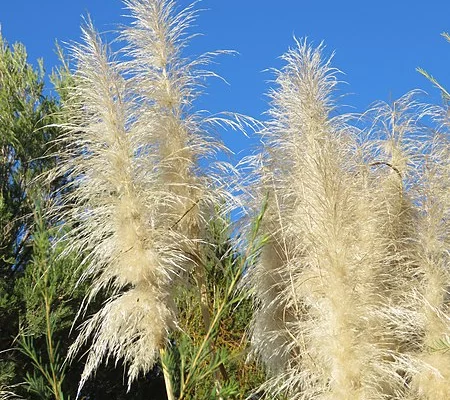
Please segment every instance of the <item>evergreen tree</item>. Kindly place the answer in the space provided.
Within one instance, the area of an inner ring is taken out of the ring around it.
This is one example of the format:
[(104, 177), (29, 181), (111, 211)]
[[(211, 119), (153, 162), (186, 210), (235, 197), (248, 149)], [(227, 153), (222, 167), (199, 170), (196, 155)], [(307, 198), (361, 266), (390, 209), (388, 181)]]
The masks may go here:
[(48, 144), (58, 136), (58, 130), (50, 125), (55, 121), (53, 117), (58, 108), (57, 100), (44, 95), (44, 73), (42, 61), (38, 61), (38, 69), (28, 64), (26, 50), (20, 43), (10, 47), (0, 35), (0, 217), (0, 348), (3, 360), (0, 366), (0, 384), (4, 383), (1, 378), (8, 377), (14, 374), (14, 363), (15, 355), (7, 350), (13, 346), (13, 338), (17, 335), (23, 303), (21, 295), (16, 293), (15, 286), (18, 279), (24, 275), (26, 269), (32, 258), (32, 249), (31, 242), (35, 193), (39, 193), (44, 189), (35, 184), (35, 178), (54, 165), (54, 160), (44, 157)]

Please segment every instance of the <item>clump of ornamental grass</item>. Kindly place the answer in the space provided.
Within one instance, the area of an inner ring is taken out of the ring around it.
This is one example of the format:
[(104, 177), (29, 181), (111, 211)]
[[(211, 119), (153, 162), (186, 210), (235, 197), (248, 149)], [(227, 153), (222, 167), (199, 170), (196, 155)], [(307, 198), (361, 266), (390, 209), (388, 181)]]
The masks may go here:
[(156, 185), (156, 176), (149, 174), (139, 164), (147, 161), (139, 148), (139, 138), (134, 127), (133, 108), (126, 82), (121, 76), (119, 65), (111, 60), (107, 48), (89, 24), (83, 30), (84, 44), (73, 49), (73, 55), (77, 62), (75, 77), (76, 84), (68, 101), (70, 120), (65, 127), (64, 152), (60, 156), (59, 174), (68, 178), (56, 211), (61, 213), (64, 223), (71, 225), (68, 241), (70, 250), (80, 254), (86, 254), (84, 278), (92, 277), (92, 287), (86, 302), (92, 301), (99, 292), (108, 290), (110, 297), (100, 310), (82, 325), (79, 337), (72, 347), (71, 356), (93, 335), (93, 340), (81, 381), (80, 388), (106, 355), (111, 355), (129, 365), (129, 380), (134, 380), (139, 372), (151, 369), (158, 357), (158, 350), (164, 346), (168, 329), (174, 325), (173, 311), (167, 301), (167, 287), (176, 271), (172, 260), (185, 257), (172, 245), (171, 233), (151, 226), (159, 216), (147, 203), (160, 198), (153, 189)]
[(364, 160), (367, 171), (366, 197), (371, 221), (370, 248), (366, 256), (371, 258), (371, 271), (374, 284), (372, 292), (372, 317), (369, 321), (374, 327), (378, 327), (373, 337), (374, 343), (384, 353), (378, 366), (382, 372), (378, 378), (379, 395), (401, 398), (409, 398), (409, 381), (415, 368), (408, 354), (416, 351), (420, 347), (421, 337), (417, 324), (421, 321), (419, 300), (417, 295), (423, 275), (420, 267), (415, 260), (417, 249), (417, 210), (410, 192), (417, 183), (417, 172), (421, 162), (427, 132), (421, 121), (433, 115), (433, 109), (417, 101), (419, 93), (413, 90), (391, 104), (378, 103), (366, 113), (370, 126), (368, 136), (364, 137), (362, 145), (365, 155)]
[[(411, 385), (415, 396), (432, 400), (436, 400), (450, 397), (450, 356), (447, 345), (450, 334), (450, 312), (448, 304), (450, 285), (450, 254), (449, 250), (450, 240), (449, 222), (450, 210), (450, 147), (446, 120), (442, 129), (434, 134), (427, 143), (429, 148), (425, 153), (420, 172), (421, 176), (413, 196), (418, 208), (418, 229), (416, 261), (420, 266), (423, 277), (418, 293), (421, 308), (419, 310), (421, 317), (420, 323), (417, 328), (422, 334), (422, 340), (418, 351), (412, 354), (416, 363)], [(445, 115), (446, 111), (442, 110), (438, 115)]]
[(449, 325), (446, 302), (448, 286), (448, 243), (445, 238), (448, 215), (448, 161), (442, 160), (448, 152), (448, 140), (437, 134), (431, 138), (422, 121), (435, 117), (436, 110), (417, 101), (417, 93), (411, 92), (390, 105), (379, 103), (363, 116), (370, 121), (366, 130), (357, 130), (349, 116), (338, 114), (333, 98), (337, 83), (336, 72), (322, 56), (322, 45), (314, 49), (305, 42), (299, 42), (283, 56), (287, 66), (276, 72), (276, 89), (271, 92), (270, 119), (262, 132), (264, 147), (257, 159), (257, 178), (252, 186), (255, 209), (265, 195), (269, 203), (260, 229), (269, 239), (258, 262), (248, 273), (248, 280), (255, 293), (256, 309), (252, 327), (252, 342), (255, 354), (266, 365), (270, 378), (261, 388), (268, 399), (279, 395), (294, 399), (359, 399), (412, 398), (435, 399), (448, 397), (446, 354), (430, 353), (431, 343), (446, 337)]
[[(53, 214), (71, 228), (66, 238), (69, 251), (84, 255), (84, 279), (91, 279), (92, 285), (86, 300), (86, 306), (100, 294), (108, 296), (101, 309), (81, 325), (79, 336), (71, 348), (69, 356), (73, 357), (88, 344), (87, 358), (80, 384), (80, 390), (104, 359), (122, 360), (128, 368), (128, 385), (152, 368), (167, 344), (169, 331), (177, 326), (175, 304), (172, 294), (176, 284), (180, 284), (195, 269), (201, 269), (202, 256), (199, 252), (200, 244), (205, 242), (203, 226), (220, 203), (229, 206), (230, 195), (224, 181), (211, 169), (204, 173), (199, 166), (225, 147), (210, 133), (213, 123), (229, 121), (193, 112), (192, 108), (202, 80), (211, 73), (202, 71), (200, 66), (209, 63), (210, 55), (191, 61), (181, 56), (188, 39), (186, 31), (196, 14), (191, 7), (176, 13), (174, 1), (165, 0), (125, 0), (133, 22), (122, 30), (121, 39), (125, 40), (124, 55), (112, 54), (90, 22), (82, 29), (84, 42), (71, 48), (76, 67), (73, 86), (69, 87), (65, 110), (70, 122), (64, 125), (63, 150), (58, 155), (59, 165), (53, 174), (66, 178), (67, 183), (57, 195)], [(223, 172), (227, 165), (209, 162)]]
[[(448, 381), (448, 355), (439, 350), (439, 344), (448, 337), (450, 325), (447, 302), (450, 284), (448, 274), (448, 189), (450, 174), (448, 159), (448, 140), (442, 120), (442, 109), (417, 102), (419, 92), (410, 92), (390, 105), (380, 103), (368, 113), (372, 118), (371, 134), (365, 144), (366, 149), (370, 148), (367, 164), (372, 168), (373, 182), (370, 186), (372, 199), (378, 207), (372, 210), (376, 224), (379, 266), (377, 296), (374, 322), (383, 327), (376, 339), (378, 344), (388, 350), (388, 357), (384, 357), (384, 364), (389, 374), (380, 380), (383, 385), (383, 393), (398, 398), (441, 399), (450, 396)], [(431, 121), (440, 128), (435, 132), (424, 123), (424, 119)]]
[(331, 94), (337, 83), (336, 70), (331, 67), (330, 62), (322, 59), (322, 47), (314, 49), (305, 42), (300, 42), (283, 56), (287, 66), (277, 72), (276, 83), (279, 87), (270, 94), (272, 106), (269, 112), (271, 118), (262, 134), (266, 144), (259, 172), (261, 177), (256, 192), (268, 195), (268, 209), (265, 216), (265, 226), (271, 242), (264, 250), (259, 263), (250, 273), (259, 303), (253, 325), (253, 341), (257, 353), (268, 365), (273, 377), (264, 388), (271, 395), (283, 393), (294, 399), (317, 397), (339, 399), (353, 399), (367, 397), (373, 390), (370, 373), (374, 350), (364, 337), (364, 321), (369, 305), (362, 301), (362, 294), (369, 290), (366, 271), (368, 267), (355, 251), (358, 232), (361, 228), (355, 215), (359, 207), (356, 144), (354, 129), (349, 126), (345, 117), (333, 116), (335, 107)]

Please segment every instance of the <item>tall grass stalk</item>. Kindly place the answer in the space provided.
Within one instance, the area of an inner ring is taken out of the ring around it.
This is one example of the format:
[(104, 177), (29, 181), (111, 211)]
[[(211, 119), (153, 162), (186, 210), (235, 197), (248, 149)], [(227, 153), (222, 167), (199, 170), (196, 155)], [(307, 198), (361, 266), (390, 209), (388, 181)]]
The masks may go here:
[(353, 166), (357, 163), (353, 153), (356, 143), (353, 131), (343, 117), (332, 117), (334, 106), (331, 94), (337, 83), (336, 72), (321, 56), (322, 48), (313, 49), (304, 41), (298, 41), (295, 47), (283, 56), (287, 66), (277, 73), (276, 82), (279, 88), (271, 93), (272, 107), (269, 114), (272, 118), (263, 134), (267, 143), (261, 167), (262, 185), (257, 190), (261, 193), (267, 191), (272, 205), (265, 222), (271, 237), (270, 245), (264, 250), (260, 263), (251, 273), (260, 304), (254, 321), (253, 338), (257, 353), (268, 363), (273, 376), (265, 388), (268, 394), (288, 393), (290, 398), (301, 399), (316, 397), (338, 399), (363, 399), (372, 390), (368, 383), (374, 351), (364, 338), (363, 323), (368, 305), (361, 301), (361, 294), (368, 290), (366, 267), (358, 258), (354, 248), (359, 228), (355, 214), (358, 207), (358, 183)]
[[(445, 349), (439, 349), (439, 343), (446, 342), (450, 335), (450, 330), (448, 300), (450, 281), (449, 269), (450, 265), (449, 249), (450, 241), (450, 234), (448, 221), (450, 213), (450, 180), (449, 143), (446, 116), (443, 119), (445, 131), (437, 132), (428, 142), (429, 148), (422, 166), (421, 177), (414, 194), (415, 200), (418, 207), (418, 247), (416, 255), (416, 263), (420, 265), (423, 276), (422, 284), (419, 290), (419, 298), (421, 305), (419, 309), (421, 319), (418, 327), (423, 334), (419, 355), (414, 354), (419, 360), (419, 365), (414, 372), (412, 386), (416, 394), (431, 400), (446, 398), (450, 396), (450, 355)], [(445, 109), (440, 112), (442, 123), (442, 115), (447, 115)]]
[[(193, 111), (193, 103), (205, 78), (213, 74), (199, 68), (209, 63), (213, 54), (208, 54), (193, 61), (183, 58), (182, 51), (189, 37), (186, 31), (197, 14), (191, 6), (177, 13), (173, 0), (125, 0), (133, 22), (122, 30), (120, 37), (125, 43), (120, 62), (117, 54), (112, 54), (89, 21), (83, 29), (83, 44), (73, 46), (72, 53), (76, 66), (73, 87), (67, 89), (66, 113), (71, 117), (62, 140), (66, 149), (57, 156), (62, 161), (53, 174), (67, 178), (68, 184), (57, 194), (53, 215), (71, 227), (67, 238), (69, 250), (84, 256), (85, 271), (83, 279), (92, 279), (91, 290), (86, 299), (86, 306), (101, 293), (107, 293), (108, 298), (101, 309), (81, 325), (80, 333), (69, 354), (73, 358), (84, 346), (89, 346), (86, 364), (80, 383), (80, 390), (104, 359), (122, 360), (128, 367), (128, 385), (151, 369), (165, 351), (169, 331), (177, 327), (175, 302), (173, 296), (176, 285), (183, 284), (192, 273), (201, 279), (203, 273), (200, 246), (207, 240), (204, 227), (220, 203), (225, 205), (219, 212), (226, 212), (233, 201), (223, 175), (229, 165), (212, 160), (217, 152), (227, 150), (211, 132), (215, 124), (225, 124), (236, 128), (239, 123)], [(199, 168), (200, 163), (208, 165), (207, 170)]]
[[(126, 89), (126, 81), (121, 77), (118, 64), (110, 60), (107, 49), (89, 22), (83, 30), (84, 44), (73, 49), (73, 54), (77, 62), (76, 81), (69, 102), (71, 120), (66, 127), (65, 152), (60, 155), (62, 162), (57, 172), (70, 178), (56, 213), (62, 211), (62, 221), (72, 226), (68, 250), (80, 254), (87, 254), (84, 278), (93, 277), (93, 283), (87, 301), (91, 301), (101, 290), (108, 290), (110, 297), (101, 309), (83, 324), (79, 336), (69, 352), (72, 358), (92, 335), (93, 340), (80, 384), (80, 389), (105, 356), (111, 355), (129, 365), (129, 382), (135, 379), (140, 371), (149, 371), (159, 357), (159, 348), (164, 346), (168, 328), (174, 323), (164, 286), (170, 281), (173, 267), (161, 259), (172, 250), (164, 241), (167, 233), (151, 229), (152, 211), (145, 202), (152, 197), (153, 177), (140, 170), (136, 162), (137, 143), (138, 139), (133, 130), (131, 106)], [(174, 249), (173, 259), (180, 255)]]
[(256, 204), (264, 193), (269, 193), (269, 203), (262, 229), (270, 238), (257, 265), (249, 273), (250, 285), (254, 288), (257, 307), (253, 323), (253, 343), (255, 354), (264, 362), (271, 377), (262, 387), (267, 398), (286, 396), (291, 399), (353, 399), (418, 398), (435, 399), (448, 397), (447, 356), (441, 353), (430, 353), (431, 344), (448, 337), (449, 322), (446, 301), (448, 289), (448, 168), (448, 140), (445, 133), (432, 134), (424, 123), (437, 117), (439, 110), (416, 101), (420, 93), (411, 92), (390, 104), (378, 103), (364, 115), (366, 130), (357, 129), (350, 116), (339, 115), (332, 97), (337, 83), (336, 72), (322, 56), (322, 46), (313, 49), (303, 40), (284, 55), (286, 66), (276, 73), (276, 88), (271, 93), (270, 119), (262, 133), (264, 149), (257, 159), (257, 179), (252, 188)]

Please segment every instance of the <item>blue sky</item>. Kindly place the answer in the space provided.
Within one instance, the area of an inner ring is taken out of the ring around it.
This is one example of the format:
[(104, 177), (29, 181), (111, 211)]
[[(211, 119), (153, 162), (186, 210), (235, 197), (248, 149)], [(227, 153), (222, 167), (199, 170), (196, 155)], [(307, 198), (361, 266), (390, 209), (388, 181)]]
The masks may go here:
[[(395, 0), (362, 1), (244, 0), (203, 0), (197, 7), (204, 9), (193, 30), (203, 35), (194, 39), (187, 51), (193, 55), (212, 50), (223, 49), (236, 50), (240, 55), (221, 57), (213, 68), (230, 83), (211, 81), (206, 94), (199, 103), (199, 107), (215, 112), (226, 110), (239, 112), (263, 119), (262, 113), (267, 109), (266, 93), (274, 76), (265, 69), (282, 66), (279, 56), (293, 43), (293, 36), (306, 37), (317, 44), (324, 40), (328, 54), (335, 50), (334, 66), (346, 73), (340, 77), (348, 84), (341, 86), (341, 94), (349, 93), (341, 102), (351, 107), (343, 110), (363, 111), (373, 101), (395, 99), (413, 88), (422, 88), (430, 93), (432, 101), (439, 102), (439, 94), (426, 79), (416, 72), (416, 67), (422, 67), (434, 75), (445, 87), (450, 87), (450, 45), (439, 34), (450, 29), (450, 1), (430, 0), (426, 2)], [(79, 39), (82, 16), (89, 12), (97, 28), (101, 31), (113, 30), (118, 23), (125, 23), (123, 6), (120, 0), (15, 0), (1, 0), (0, 19), (3, 35), (9, 42), (20, 41), (26, 45), (31, 61), (43, 56), (48, 72), (57, 63), (54, 48), (55, 39), (64, 42)], [(233, 132), (224, 139), (231, 149), (248, 151), (251, 142)], [(188, 5), (190, 1), (180, 0), (179, 5)]]

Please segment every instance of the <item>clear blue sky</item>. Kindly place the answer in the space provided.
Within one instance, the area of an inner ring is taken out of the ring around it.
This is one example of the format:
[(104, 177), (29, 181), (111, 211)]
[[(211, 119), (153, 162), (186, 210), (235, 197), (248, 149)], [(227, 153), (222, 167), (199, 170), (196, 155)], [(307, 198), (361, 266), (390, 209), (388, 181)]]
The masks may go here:
[[(351, 93), (342, 100), (356, 111), (363, 111), (372, 101), (393, 99), (414, 88), (422, 88), (431, 93), (434, 101), (439, 101), (439, 95), (429, 82), (414, 70), (421, 65), (450, 89), (450, 45), (439, 34), (444, 31), (450, 31), (450, 1), (432, 0), (425, 2), (414, 0), (341, 1), (321, 0), (204, 0), (197, 6), (206, 10), (201, 13), (194, 30), (203, 34), (192, 42), (188, 52), (194, 54), (217, 49), (233, 49), (241, 54), (233, 57), (220, 57), (213, 69), (230, 82), (228, 86), (219, 81), (211, 81), (206, 95), (198, 106), (214, 112), (225, 110), (235, 111), (259, 118), (267, 108), (266, 94), (272, 74), (263, 70), (282, 65), (278, 57), (293, 43), (293, 35), (310, 38), (316, 44), (325, 41), (328, 53), (335, 51), (334, 66), (346, 73), (342, 77), (348, 84), (341, 87), (343, 93)], [(58, 62), (53, 50), (55, 40), (64, 41), (78, 40), (80, 33), (79, 27), (83, 15), (90, 13), (99, 31), (113, 30), (117, 23), (125, 23), (123, 6), (120, 0), (1, 0), (0, 19), (3, 35), (9, 42), (20, 41), (26, 44), (31, 62), (43, 56), (48, 72)], [(250, 144), (242, 137), (231, 133), (226, 143), (235, 150), (247, 149)], [(180, 0), (180, 6), (190, 4), (185, 0)]]

